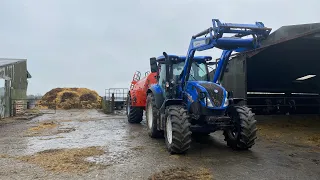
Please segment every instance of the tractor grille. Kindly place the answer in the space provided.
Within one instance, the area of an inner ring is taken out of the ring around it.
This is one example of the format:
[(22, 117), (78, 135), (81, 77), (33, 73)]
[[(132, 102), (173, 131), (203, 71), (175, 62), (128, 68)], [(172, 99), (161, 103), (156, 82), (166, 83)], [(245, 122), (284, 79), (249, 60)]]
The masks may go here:
[[(224, 100), (224, 96), (223, 89), (217, 85), (216, 84), (208, 83), (201, 83), (200, 85), (204, 87), (207, 91), (212, 99), (213, 102), (212, 102), (215, 107), (219, 107), (222, 106), (223, 100)], [(215, 91), (216, 89), (216, 93)]]

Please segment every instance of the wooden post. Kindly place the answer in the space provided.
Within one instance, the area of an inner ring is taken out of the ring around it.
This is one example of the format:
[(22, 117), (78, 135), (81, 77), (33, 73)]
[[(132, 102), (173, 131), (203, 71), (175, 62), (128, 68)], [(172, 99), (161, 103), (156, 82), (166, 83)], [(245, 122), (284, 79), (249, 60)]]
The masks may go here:
[(111, 113), (114, 113), (114, 105), (115, 107), (114, 99), (115, 101), (114, 93), (112, 93), (111, 102)]

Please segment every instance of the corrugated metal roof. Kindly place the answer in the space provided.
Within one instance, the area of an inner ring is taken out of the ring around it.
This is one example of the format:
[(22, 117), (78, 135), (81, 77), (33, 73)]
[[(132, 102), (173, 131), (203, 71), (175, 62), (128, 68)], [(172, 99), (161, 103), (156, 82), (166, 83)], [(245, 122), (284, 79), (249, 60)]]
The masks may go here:
[(1, 67), (17, 63), (26, 61), (26, 59), (16, 59), (4, 58), (0, 58), (0, 67)]
[(266, 46), (280, 43), (286, 41), (306, 36), (317, 33), (320, 33), (320, 23), (313, 23), (309, 24), (305, 24), (293, 25), (283, 26), (278, 29), (274, 32), (270, 34), (270, 35), (266, 40), (262, 42), (262, 46)]
[(303, 37), (306, 37), (311, 35), (320, 33), (320, 23), (313, 23), (309, 24), (303, 24), (293, 25), (283, 26), (278, 29), (272, 33), (271, 33), (267, 39), (262, 42), (261, 47), (256, 49), (244, 52), (238, 53), (232, 57), (235, 57), (245, 55), (251, 57), (257, 54), (261, 51), (271, 46), (291, 40)]

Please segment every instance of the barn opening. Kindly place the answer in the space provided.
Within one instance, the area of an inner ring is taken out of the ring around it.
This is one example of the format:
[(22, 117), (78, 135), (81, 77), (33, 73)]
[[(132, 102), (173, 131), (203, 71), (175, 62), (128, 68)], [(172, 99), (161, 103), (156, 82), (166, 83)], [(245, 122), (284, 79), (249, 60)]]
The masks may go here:
[(259, 49), (245, 53), (235, 54), (230, 60), (222, 83), (228, 91), (232, 91), (235, 97), (246, 98), (248, 106), (250, 106), (256, 114), (320, 114), (320, 52), (320, 23), (315, 23), (311, 24), (304, 24), (300, 25), (284, 26), (272, 33)]

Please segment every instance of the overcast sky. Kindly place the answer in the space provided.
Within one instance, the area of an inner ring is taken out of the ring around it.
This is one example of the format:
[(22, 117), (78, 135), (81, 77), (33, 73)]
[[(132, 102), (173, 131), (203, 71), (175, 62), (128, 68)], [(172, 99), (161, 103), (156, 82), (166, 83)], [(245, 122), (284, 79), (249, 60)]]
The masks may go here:
[[(96, 90), (100, 95), (104, 95), (104, 89), (112, 87), (121, 87), (128, 88), (135, 70), (143, 72), (149, 70), (149, 57), (160, 56), (164, 50), (169, 54), (185, 55), (192, 35), (201, 31), (211, 26), (211, 18), (217, 18), (224, 22), (243, 23), (253, 23), (261, 20), (266, 26), (271, 27), (275, 30), (283, 25), (320, 22), (320, 0), (225, 0), (221, 1), (211, 0), (123, 0), (0, 0), (0, 58), (26, 58), (28, 69), (33, 77), (29, 81), (28, 94), (43, 94), (53, 88), (58, 87), (86, 87)], [(202, 53), (199, 55), (210, 55), (217, 59), (221, 52), (213, 49)]]

